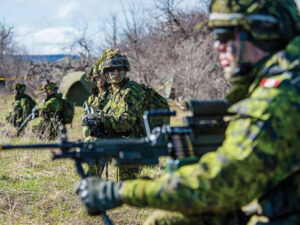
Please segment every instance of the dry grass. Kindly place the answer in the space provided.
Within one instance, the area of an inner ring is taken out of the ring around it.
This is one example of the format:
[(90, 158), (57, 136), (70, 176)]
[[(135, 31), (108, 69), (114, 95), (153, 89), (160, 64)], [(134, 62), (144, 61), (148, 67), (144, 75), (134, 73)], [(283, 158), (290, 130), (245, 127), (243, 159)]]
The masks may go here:
[[(75, 195), (73, 190), (75, 185), (79, 180), (72, 161), (66, 160), (56, 161), (52, 161), (50, 151), (46, 150), (37, 150), (27, 151), (15, 150), (17, 151), (1, 152), (0, 157), (0, 224), (100, 224), (104, 224), (100, 217), (89, 217), (80, 203), (79, 197)], [(40, 141), (35, 138), (30, 131), (30, 123), (23, 137), (19, 138), (14, 137), (15, 130), (8, 125), (5, 125), (5, 116), (8, 112), (12, 101), (11, 97), (4, 96), (0, 101), (0, 134), (1, 136), (0, 143), (36, 143)], [(134, 225), (141, 224), (145, 219), (153, 210), (151, 209), (138, 209), (133, 207), (123, 206), (124, 207), (109, 211), (108, 214), (115, 224), (123, 225), (127, 224)], [(82, 109), (76, 107), (76, 113), (73, 125), (68, 127), (69, 136), (71, 140), (77, 140), (82, 137), (82, 131), (81, 127), (80, 116)], [(141, 176), (158, 177), (164, 172), (160, 165), (153, 167), (146, 167), (141, 171)], [(109, 170), (110, 179), (114, 179), (115, 168), (110, 165)], [(178, 125), (181, 120), (177, 118), (172, 118), (172, 123)]]

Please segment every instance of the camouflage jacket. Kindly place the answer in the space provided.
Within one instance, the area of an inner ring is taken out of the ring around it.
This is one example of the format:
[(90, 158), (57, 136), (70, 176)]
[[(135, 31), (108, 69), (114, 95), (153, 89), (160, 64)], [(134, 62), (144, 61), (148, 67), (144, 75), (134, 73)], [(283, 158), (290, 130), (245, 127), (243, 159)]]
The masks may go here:
[(41, 116), (46, 120), (50, 120), (52, 118), (57, 118), (55, 119), (61, 120), (62, 118), (62, 113), (63, 105), (62, 94), (60, 93), (57, 93), (50, 95), (40, 104), (36, 107), (36, 110), (40, 112)]
[[(293, 196), (294, 209), (300, 210), (300, 177), (296, 172), (300, 170), (300, 141), (299, 137), (300, 131), (300, 64), (300, 35), (291, 41), (286, 49), (270, 56), (259, 69), (255, 79), (244, 98), (231, 106), (230, 111), (237, 113), (233, 121), (231, 121), (226, 131), (226, 139), (217, 151), (205, 154), (197, 164), (185, 166), (173, 173), (169, 173), (156, 180), (140, 180), (124, 181), (121, 191), (121, 197), (124, 202), (131, 205), (143, 207), (152, 207), (181, 212), (185, 214), (199, 214), (207, 212), (217, 213), (230, 211), (239, 209), (244, 205), (257, 198), (263, 203), (268, 202), (263, 208), (263, 214), (272, 217), (279, 205), (283, 212), (289, 208), (284, 198), (288, 196)], [(283, 199), (277, 199), (278, 193), (273, 195), (273, 190), (284, 189), (285, 194), (280, 193)], [(270, 201), (264, 196), (273, 196), (276, 201)], [(283, 185), (286, 181), (294, 185)]]
[(93, 87), (91, 93), (92, 94), (88, 97), (87, 102), (88, 106), (92, 106), (93, 103), (97, 97), (99, 93), (99, 91), (97, 87)]
[(24, 119), (26, 119), (36, 104), (36, 102), (28, 95), (24, 93), (21, 93), (17, 92), (16, 96), (15, 94), (14, 112), (15, 118), (17, 123), (22, 123)]
[(111, 137), (138, 137), (145, 136), (145, 130), (143, 122), (143, 107), (145, 99), (145, 92), (141, 85), (137, 84), (137, 83), (126, 78), (120, 86), (119, 88), (114, 90), (111, 87), (111, 94), (108, 102), (103, 110), (104, 112), (103, 126), (106, 134)]
[(90, 96), (88, 100), (88, 104), (92, 107), (97, 111), (98, 110), (103, 110), (107, 103), (108, 103), (110, 92), (108, 88), (106, 88), (100, 92), (98, 92), (97, 96), (93, 97), (94, 96)]
[[(88, 106), (91, 107), (97, 112), (100, 110), (103, 110), (105, 106), (108, 102), (110, 94), (110, 92), (108, 88), (106, 88), (100, 92), (99, 91), (97, 87), (94, 88), (97, 88), (97, 91), (92, 91), (92, 95), (90, 96), (89, 97), (87, 101)], [(99, 126), (99, 133), (91, 130), (94, 130), (92, 129), (87, 126), (86, 125), (83, 129), (83, 133), (86, 141), (89, 141), (93, 139), (92, 137), (94, 137), (101, 138), (96, 134), (101, 134), (101, 137), (105, 137)]]

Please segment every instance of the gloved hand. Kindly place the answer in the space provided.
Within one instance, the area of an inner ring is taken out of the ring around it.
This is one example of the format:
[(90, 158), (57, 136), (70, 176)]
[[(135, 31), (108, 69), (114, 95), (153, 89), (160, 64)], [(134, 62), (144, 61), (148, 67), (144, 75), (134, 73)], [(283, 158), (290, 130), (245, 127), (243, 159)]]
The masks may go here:
[(102, 117), (102, 115), (101, 114), (93, 113), (89, 113), (83, 116), (82, 117), (82, 121), (84, 126), (92, 127), (96, 127), (101, 125)]
[(97, 177), (89, 177), (82, 180), (76, 188), (76, 192), (80, 197), (87, 210), (90, 215), (98, 215), (107, 210), (115, 208), (122, 205), (123, 203), (121, 199), (119, 194), (119, 190), (121, 186), (121, 182), (116, 183), (109, 181), (102, 180)]

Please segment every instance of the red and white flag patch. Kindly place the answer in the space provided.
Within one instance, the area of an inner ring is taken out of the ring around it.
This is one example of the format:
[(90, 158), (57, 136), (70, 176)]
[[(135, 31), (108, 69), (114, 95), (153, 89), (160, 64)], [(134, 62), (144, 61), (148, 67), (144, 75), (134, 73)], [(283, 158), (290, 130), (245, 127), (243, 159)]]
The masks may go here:
[(280, 83), (281, 81), (275, 78), (265, 78), (261, 81), (260, 86), (262, 86), (268, 88), (272, 88), (277, 87)]

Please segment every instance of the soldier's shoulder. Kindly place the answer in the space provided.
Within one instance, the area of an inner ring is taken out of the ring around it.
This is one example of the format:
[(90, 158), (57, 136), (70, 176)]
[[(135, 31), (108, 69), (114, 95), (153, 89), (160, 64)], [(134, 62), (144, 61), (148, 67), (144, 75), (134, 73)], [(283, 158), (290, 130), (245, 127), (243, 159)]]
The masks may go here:
[(281, 110), (283, 108), (288, 108), (292, 107), (295, 102), (300, 102), (300, 72), (292, 71), (287, 71), (280, 74), (269, 77), (263, 78), (256, 87), (248, 98), (243, 99), (242, 101), (238, 102), (230, 107), (229, 111), (240, 114), (249, 116), (260, 119), (265, 120), (269, 119), (272, 114), (277, 110)]
[(124, 87), (125, 90), (130, 93), (133, 94), (144, 95), (142, 94), (146, 92), (145, 91), (142, 85), (137, 83), (137, 82), (129, 80)]
[(53, 96), (46, 101), (46, 104), (57, 103), (62, 102), (62, 94), (56, 94), (58, 95)]

